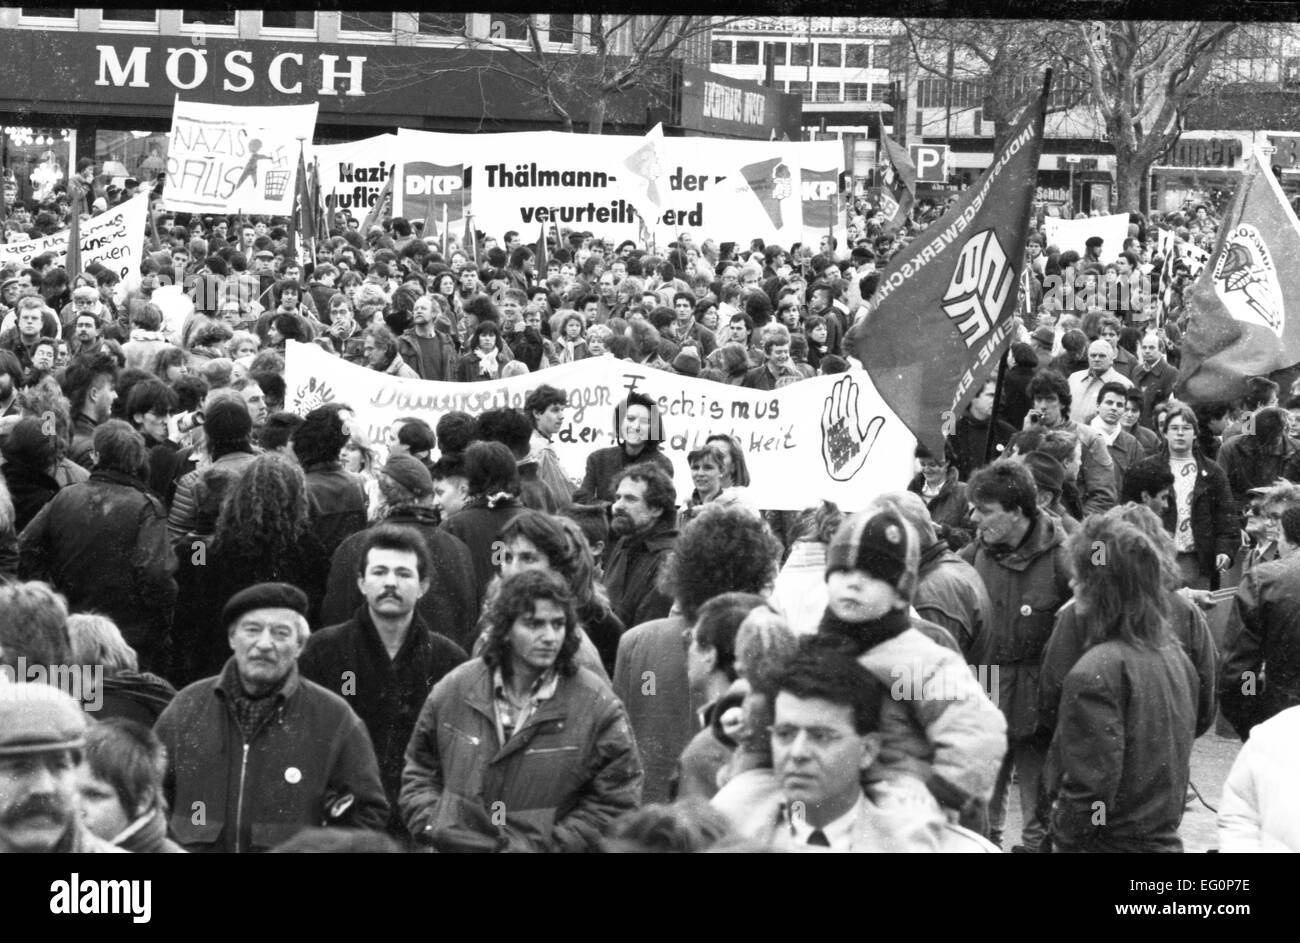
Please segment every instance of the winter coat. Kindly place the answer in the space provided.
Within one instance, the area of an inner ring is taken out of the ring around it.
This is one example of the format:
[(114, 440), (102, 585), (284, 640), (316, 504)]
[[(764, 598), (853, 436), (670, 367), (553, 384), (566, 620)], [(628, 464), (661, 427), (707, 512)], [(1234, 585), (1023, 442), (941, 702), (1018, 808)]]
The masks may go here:
[(400, 801), (403, 818), (411, 834), (421, 841), (450, 848), (460, 844), (457, 839), (484, 837), (488, 846), (515, 850), (580, 852), (594, 849), (602, 832), (614, 818), (640, 805), (644, 773), (623, 707), (605, 682), (581, 667), (571, 676), (559, 676), (554, 692), (504, 744), (498, 741), (492, 685), (493, 672), (482, 659), (474, 659), (453, 670), (436, 685), (422, 708), (406, 753)]
[(1197, 683), (1195, 669), (1180, 646), (1171, 639), (1157, 649), (1137, 648), (1116, 639), (1090, 648), (1064, 678), (1059, 718), (1042, 777), (1044, 792), (1052, 800), (1049, 825), (1054, 850), (1090, 852), (1179, 852), (1183, 848), (1177, 831), (1184, 812), (1197, 713)]
[(232, 699), (240, 684), (235, 659), (231, 658), (219, 674), (184, 688), (159, 719), (155, 731), (167, 751), (170, 762), (163, 786), (170, 810), (170, 834), (189, 852), (267, 851), (303, 830), (326, 824), (328, 806), (351, 794), (353, 803), (338, 824), (361, 829), (382, 829), (389, 815), (372, 744), (363, 723), (340, 696), (300, 676), (296, 665), (275, 697), (277, 704), (269, 719), (245, 740), (235, 716)]
[(1158, 362), (1149, 368), (1142, 362), (1134, 367), (1130, 377), (1135, 387), (1143, 392), (1143, 409), (1139, 421), (1143, 427), (1154, 430), (1154, 404), (1170, 397), (1179, 379), (1179, 370), (1162, 357)]
[(166, 513), (161, 503), (139, 479), (113, 471), (98, 470), (84, 483), (63, 489), (37, 513), (19, 537), (19, 579), (47, 581), (68, 598), (69, 612), (97, 612), (111, 618), (140, 657), (140, 667), (146, 670), (164, 667), (173, 610), (177, 600), (174, 557), (166, 535)]
[(996, 701), (1008, 720), (1008, 737), (1013, 741), (1032, 737), (1038, 728), (1038, 690), (1041, 660), (1059, 609), (1072, 596), (1070, 564), (1060, 524), (1050, 515), (1039, 513), (1022, 543), (1011, 551), (991, 550), (978, 539), (962, 550), (961, 558), (972, 564), (983, 582), (992, 606), (985, 624), (986, 630), (971, 652), (973, 664), (998, 667), (999, 691)]
[[(1073, 432), (1081, 442), (1082, 463), (1077, 481), (1079, 486), (1082, 503), (1081, 512), (1083, 516), (1101, 513), (1115, 506), (1118, 494), (1114, 470), (1114, 462), (1103, 438), (1090, 426), (1067, 420), (1049, 430)], [(1043, 431), (1049, 431), (1044, 423)]]
[(474, 351), (469, 351), (461, 356), (456, 364), (454, 379), (459, 382), (475, 382), (499, 379), (501, 368), (513, 358), (498, 346), (496, 358), (498, 366), (497, 377), (489, 377), (482, 375), (480, 367), (480, 359)]
[(432, 337), (423, 339), (433, 342), (434, 348), (433, 358), (426, 360), (423, 347), (413, 327), (398, 338), (398, 352), (401, 358), (422, 380), (451, 381), (455, 380), (456, 364), (458, 356), (454, 342), (449, 334), (435, 329)]
[(100, 720), (113, 717), (133, 720), (147, 727), (152, 727), (176, 694), (176, 689), (169, 681), (155, 674), (124, 670), (105, 677), (101, 689), (102, 703), (93, 715)]
[[(1202, 736), (1213, 724), (1218, 708), (1215, 688), (1218, 653), (1206, 619), (1197, 605), (1180, 593), (1172, 591), (1169, 595), (1170, 608), (1169, 631), (1192, 663), (1197, 675), (1195, 736)], [(1064, 679), (1089, 647), (1086, 623), (1077, 616), (1074, 601), (1070, 600), (1061, 609), (1043, 656), (1039, 688), (1039, 728), (1049, 736), (1056, 726)]]
[(367, 527), (368, 500), (359, 478), (344, 470), (338, 461), (307, 464), (303, 468), (309, 504), (309, 517), (312, 529), (324, 547), (327, 557), (350, 535)]
[(656, 582), (660, 569), (677, 540), (678, 532), (671, 517), (660, 519), (648, 532), (618, 538), (609, 556), (604, 581), (613, 611), (625, 626), (636, 626), (649, 621), (666, 617), (674, 601), (659, 589)]
[(223, 470), (236, 480), (258, 456), (254, 452), (242, 450), (225, 454), (214, 460), (205, 469), (189, 471), (177, 481), (168, 517), (168, 537), (174, 543), (195, 526), (197, 511), (194, 492), (199, 481), (210, 470)]
[(954, 466), (949, 466), (946, 479), (937, 496), (929, 497), (923, 494), (924, 476), (918, 473), (908, 485), (908, 490), (919, 495), (926, 504), (938, 535), (954, 551), (960, 550), (973, 537), (973, 529), (968, 518), (968, 503), (966, 495), (966, 485), (958, 480), (958, 469)]
[(1300, 706), (1284, 710), (1253, 728), (1247, 741), (1240, 749), (1225, 782), (1218, 810), (1218, 848), (1221, 853), (1248, 852), (1300, 852), (1300, 811), (1295, 800), (1295, 786), (1300, 780), (1300, 753), (1294, 747), (1300, 739)]
[(46, 504), (57, 494), (61, 487), (59, 483), (46, 472), (21, 465), (7, 463), (0, 467), (13, 503), (15, 514), (14, 526), (16, 531), (20, 533), (37, 513)]
[(1255, 435), (1239, 435), (1225, 440), (1222, 444), (1216, 461), (1226, 476), (1236, 508), (1240, 509), (1249, 506), (1249, 491), (1255, 487), (1270, 486), (1281, 477), (1290, 477), (1295, 481), (1296, 467), (1287, 468), (1299, 455), (1292, 440), (1283, 435), (1281, 454), (1274, 454), (1272, 449), (1265, 449)]
[[(467, 650), (472, 645), (479, 604), (475, 597), (476, 575), (469, 549), (462, 541), (439, 527), (436, 512), (429, 508), (402, 506), (392, 510), (381, 523), (410, 527), (420, 532), (428, 548), (432, 565), (429, 571), (430, 589), (418, 601), (416, 611), (430, 629)], [(368, 530), (362, 530), (346, 538), (335, 551), (330, 564), (326, 593), (321, 607), (320, 624), (329, 625), (345, 622), (354, 615), (364, 599), (356, 584), (362, 548), (368, 537)]]
[(574, 503), (581, 504), (601, 503), (612, 504), (614, 499), (615, 481), (621, 471), (625, 468), (648, 461), (661, 468), (671, 478), (675, 477), (671, 459), (656, 446), (646, 446), (637, 456), (630, 456), (620, 444), (592, 451), (587, 458), (583, 482), (573, 497)]
[(998, 413), (1000, 418), (1016, 428), (1020, 428), (1023, 424), (1026, 415), (1033, 404), (1027, 394), (1027, 385), (1038, 367), (1026, 367), (1016, 364), (1005, 371), (1003, 382), (1001, 406)]
[(827, 602), (826, 575), (826, 545), (819, 542), (800, 540), (791, 545), (790, 553), (777, 576), (770, 601), (784, 614), (790, 630), (797, 636), (814, 634), (825, 610)]
[[(1210, 589), (1218, 589), (1220, 574), (1215, 565), (1216, 555), (1223, 554), (1233, 557), (1241, 544), (1235, 505), (1227, 478), (1220, 466), (1194, 450), (1198, 471), (1191, 499), (1191, 524), (1194, 547), (1201, 575), (1210, 578)], [(1168, 468), (1170, 460), (1166, 450), (1135, 465), (1130, 474), (1141, 468)], [(1177, 508), (1172, 496), (1167, 503), (1162, 523), (1169, 533), (1175, 533), (1177, 525)]]
[(864, 774), (864, 783), (916, 780), (924, 784), (940, 805), (966, 813), (990, 799), (1007, 746), (1006, 721), (959, 653), (935, 642), (928, 634), (933, 627), (897, 608), (880, 619), (864, 623), (842, 623), (827, 612), (818, 633), (829, 635), (849, 634), (861, 652), (857, 659), (890, 693), (882, 703), (878, 731), (882, 744), (873, 764)]
[(496, 507), (488, 507), (485, 500), (481, 499), (472, 499), (464, 508), (444, 520), (441, 527), (447, 533), (463, 542), (469, 551), (475, 579), (473, 586), (475, 620), (482, 605), (488, 585), (495, 573), (494, 553), (493, 546), (501, 530), (515, 517), (525, 509), (523, 504), (515, 498), (500, 502)]
[(1247, 739), (1255, 726), (1300, 703), (1300, 557), (1293, 554), (1274, 561), (1260, 563), (1244, 575), (1234, 597), (1225, 635), (1223, 657), (1218, 676), (1218, 689), (1222, 711), (1242, 739)]
[(994, 444), (989, 460), (994, 460), (999, 457), (1006, 443), (1015, 432), (1015, 428), (1000, 418), (995, 417), (982, 421), (976, 420), (967, 411), (957, 420), (955, 430), (948, 440), (955, 451), (955, 462), (961, 481), (967, 481), (974, 470), (986, 464), (985, 456), (986, 442), (991, 426), (993, 430)]
[(680, 756), (699, 727), (691, 695), (687, 667), (687, 645), (683, 634), (690, 625), (680, 614), (635, 626), (623, 634), (619, 644), (613, 683), (613, 691), (625, 707), (645, 770), (643, 797), (645, 803), (668, 802), (671, 780)]
[(432, 631), (416, 611), (397, 656), (390, 657), (373, 623), (367, 604), (362, 603), (350, 619), (312, 633), (299, 658), (301, 676), (341, 695), (365, 725), (376, 754), (380, 777), (390, 805), (389, 832), (398, 835), (405, 834), (397, 804), (406, 749), (423, 705), (434, 685), (469, 657), (461, 647)]
[(148, 331), (141, 328), (133, 328), (130, 334), (130, 340), (121, 346), (126, 359), (126, 368), (150, 370), (156, 356), (160, 351), (172, 346), (168, 341), (166, 335), (160, 331)]
[(938, 542), (921, 553), (916, 590), (911, 604), (921, 619), (942, 626), (953, 636), (965, 658), (970, 662), (976, 646), (985, 633), (992, 605), (982, 579), (971, 565), (949, 549), (943, 542)]

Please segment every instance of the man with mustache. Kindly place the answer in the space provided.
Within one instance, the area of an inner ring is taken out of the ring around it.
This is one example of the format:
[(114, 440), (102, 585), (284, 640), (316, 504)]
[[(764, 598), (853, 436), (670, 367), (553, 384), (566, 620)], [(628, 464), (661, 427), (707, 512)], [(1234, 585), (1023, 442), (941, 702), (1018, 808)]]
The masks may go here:
[(667, 617), (673, 601), (656, 587), (656, 578), (663, 561), (671, 550), (678, 535), (675, 510), (676, 492), (673, 480), (658, 467), (647, 462), (631, 466), (623, 471), (615, 483), (615, 495), (611, 510), (610, 532), (619, 539), (610, 552), (605, 581), (612, 608), (626, 626), (633, 627), (652, 620)]
[(388, 832), (398, 838), (407, 836), (397, 806), (405, 750), (426, 697), (439, 680), (468, 657), (462, 648), (429, 627), (417, 609), (417, 602), (429, 591), (433, 565), (423, 535), (412, 527), (383, 523), (355, 536), (362, 538), (354, 579), (364, 601), (350, 620), (312, 633), (298, 663), (303, 676), (341, 694), (363, 721), (376, 748), (381, 778), (392, 809)]
[(5, 678), (0, 679), (0, 853), (78, 853), (119, 851), (83, 828), (77, 804), (77, 771), (82, 761), (82, 748), (89, 721), (73, 697), (42, 683), (14, 683)]
[(234, 655), (218, 675), (192, 683), (180, 692), (159, 718), (154, 728), (172, 763), (163, 785), (171, 812), (168, 830), (180, 845), (190, 852), (249, 852), (270, 850), (304, 829), (325, 825), (377, 830), (386, 826), (389, 810), (370, 737), (363, 723), (339, 695), (301, 676), (297, 663), (310, 631), (306, 616), (308, 599), (299, 588), (285, 583), (260, 583), (236, 593), (221, 611)]

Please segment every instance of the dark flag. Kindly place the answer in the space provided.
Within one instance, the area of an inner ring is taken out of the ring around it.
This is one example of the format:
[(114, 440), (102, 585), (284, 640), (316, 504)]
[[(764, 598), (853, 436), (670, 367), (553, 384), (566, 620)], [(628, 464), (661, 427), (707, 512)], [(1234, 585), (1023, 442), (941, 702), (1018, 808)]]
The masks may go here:
[(955, 206), (893, 258), (881, 275), (865, 330), (857, 332), (856, 354), (885, 400), (921, 443), (940, 456), (946, 434), (995, 369), (1010, 343), (1041, 147), (1044, 117), (1050, 80), (1050, 71), (1041, 96), (1028, 107), (980, 180), (961, 195)]
[(535, 283), (545, 285), (547, 270), (549, 262), (548, 258), (546, 232), (546, 224), (542, 223), (540, 229), (539, 237), (535, 249)]
[(81, 223), (80, 216), (87, 205), (87, 187), (78, 181), (73, 181), (69, 188), (70, 200), (68, 246), (65, 264), (65, 271), (70, 281), (81, 273), (81, 256), (80, 251)]
[(1227, 402), (1244, 396), (1248, 377), (1271, 375), (1300, 363), (1300, 224), (1265, 157), (1257, 148), (1251, 165), (1245, 169), (1230, 208), (1221, 224), (1214, 252), (1193, 286), (1185, 303), (1191, 319), (1183, 341), (1180, 380), (1174, 394), (1191, 402)]
[(360, 227), (360, 232), (364, 240), (370, 229), (379, 219), (383, 218), (385, 203), (392, 196), (393, 188), (393, 179), (396, 173), (390, 173), (381, 190), (373, 207), (369, 210)]
[(885, 219), (885, 231), (890, 234), (902, 227), (910, 216), (915, 200), (916, 170), (907, 151), (887, 136), (882, 139), (882, 150), (880, 166), (882, 176), (881, 197), (881, 206)]
[(473, 262), (477, 268), (478, 263), (477, 248), (475, 231), (473, 223), (473, 217), (466, 213), (465, 220), (465, 230), (462, 242), (462, 249)]

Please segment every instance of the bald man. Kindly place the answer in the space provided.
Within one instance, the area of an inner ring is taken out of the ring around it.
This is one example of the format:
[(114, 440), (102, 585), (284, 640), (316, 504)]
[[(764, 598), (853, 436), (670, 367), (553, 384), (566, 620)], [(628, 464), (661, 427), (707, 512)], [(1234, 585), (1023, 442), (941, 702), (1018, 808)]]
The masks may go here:
[(1109, 382), (1118, 382), (1128, 389), (1133, 383), (1113, 368), (1114, 351), (1106, 340), (1099, 339), (1092, 342), (1088, 348), (1089, 367), (1073, 374), (1068, 378), (1071, 395), (1070, 420), (1086, 425), (1097, 412), (1098, 395), (1102, 386)]

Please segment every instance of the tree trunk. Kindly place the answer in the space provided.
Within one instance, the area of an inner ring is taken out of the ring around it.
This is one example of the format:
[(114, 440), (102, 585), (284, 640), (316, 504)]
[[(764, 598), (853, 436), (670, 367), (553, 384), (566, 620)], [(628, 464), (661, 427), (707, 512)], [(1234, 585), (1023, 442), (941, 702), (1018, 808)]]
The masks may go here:
[(607, 101), (604, 95), (597, 97), (593, 103), (588, 128), (588, 133), (598, 135), (603, 134), (603, 127), (607, 110)]
[(1150, 162), (1135, 154), (1122, 154), (1116, 153), (1116, 191), (1115, 212), (1141, 212), (1141, 195), (1143, 188), (1143, 178), (1149, 174)]

